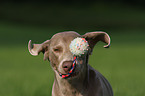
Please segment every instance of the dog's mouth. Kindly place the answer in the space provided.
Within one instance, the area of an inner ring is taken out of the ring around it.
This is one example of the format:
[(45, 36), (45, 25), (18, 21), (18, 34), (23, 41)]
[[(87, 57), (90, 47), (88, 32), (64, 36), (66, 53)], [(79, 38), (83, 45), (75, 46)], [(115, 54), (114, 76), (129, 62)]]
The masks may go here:
[(73, 65), (72, 65), (70, 70), (67, 74), (63, 74), (59, 73), (59, 75), (63, 78), (75, 77), (76, 76), (80, 73), (79, 72), (75, 72), (76, 64), (76, 57), (74, 57)]
[(59, 73), (59, 75), (63, 78), (72, 78), (78, 76), (80, 72), (74, 72), (75, 70), (75, 68), (71, 74), (67, 73), (69, 74), (63, 74)]
[(59, 73), (59, 75), (63, 78), (67, 78), (73, 76), (75, 76), (77, 74), (75, 73), (74, 72), (76, 65), (76, 63), (74, 62), (70, 70), (67, 74), (63, 74)]

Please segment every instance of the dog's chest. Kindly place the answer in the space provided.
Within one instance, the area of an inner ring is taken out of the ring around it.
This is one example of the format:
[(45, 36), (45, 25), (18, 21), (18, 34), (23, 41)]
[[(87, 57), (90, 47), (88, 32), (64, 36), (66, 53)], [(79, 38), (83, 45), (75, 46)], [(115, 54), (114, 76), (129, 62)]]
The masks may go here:
[(61, 96), (83, 96), (81, 93), (74, 89), (64, 89), (63, 91), (62, 89), (62, 93), (63, 95)]
[(61, 86), (57, 87), (59, 86), (54, 86), (52, 91), (53, 95), (51, 96), (83, 96), (85, 95), (80, 94), (84, 92), (80, 92), (74, 88), (71, 87), (64, 84), (64, 86)]

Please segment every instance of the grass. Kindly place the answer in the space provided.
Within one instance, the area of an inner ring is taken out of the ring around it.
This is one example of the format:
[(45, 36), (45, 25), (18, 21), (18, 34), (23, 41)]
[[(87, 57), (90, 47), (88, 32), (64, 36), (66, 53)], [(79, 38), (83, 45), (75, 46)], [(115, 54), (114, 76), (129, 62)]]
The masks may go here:
[[(52, 30), (48, 28), (44, 29), (42, 28), (24, 27), (11, 25), (13, 26), (6, 25), (0, 28), (1, 34), (1, 40), (3, 40), (3, 44), (1, 44), (0, 51), (0, 96), (51, 96), (51, 91), (53, 80), (54, 75), (48, 61), (43, 62), (43, 53), (36, 57), (30, 55), (27, 49), (27, 42), (32, 36), (32, 40), (39, 40), (35, 42), (41, 43), (40, 41), (46, 40), (47, 34), (51, 31), (52, 33), (49, 34), (49, 38), (54, 34), (53, 32), (59, 30), (57, 29)], [(132, 32), (128, 32), (128, 30), (123, 33), (119, 32), (120, 30), (116, 31), (119, 33), (115, 33), (116, 30), (112, 30), (110, 34), (112, 40), (112, 44), (110, 49), (106, 49), (102, 48), (103, 43), (98, 43), (98, 45), (94, 48), (93, 55), (90, 56), (90, 60), (89, 62), (91, 66), (98, 70), (108, 79), (112, 86), (114, 91), (114, 96), (145, 96), (144, 88), (145, 90), (145, 81), (144, 83), (145, 78), (144, 73), (145, 75), (144, 67), (145, 69), (145, 51), (144, 38), (144, 34), (138, 31), (138, 33)], [(43, 34), (40, 32), (45, 31)], [(8, 36), (10, 38), (4, 38)]]
[[(23, 47), (19, 47), (15, 48), (15, 47), (10, 50), (8, 49), (10, 48), (2, 48), (0, 49), (0, 53), (4, 55), (0, 55), (1, 60), (0, 63), (1, 67), (0, 68), (0, 77), (1, 75), (0, 82), (0, 96), (49, 96), (51, 95), (51, 91), (53, 80), (53, 72), (49, 64), (49, 62), (44, 62), (42, 58), (44, 57), (41, 53), (39, 57), (34, 57), (29, 54), (27, 49)], [(144, 73), (145, 75), (144, 66), (145, 68), (144, 61), (145, 63), (144, 55), (145, 51), (144, 48), (136, 47), (132, 48), (128, 47), (125, 48), (120, 46), (117, 48), (104, 49), (100, 47), (95, 47), (93, 54), (90, 58), (90, 63), (94, 68), (99, 70), (110, 82), (113, 88), (114, 92), (114, 96), (143, 96), (145, 95), (144, 91), (145, 85), (145, 81), (144, 83), (145, 78)]]
[[(143, 90), (144, 90), (145, 82), (144, 83), (145, 78), (144, 73), (145, 73), (144, 68), (145, 67), (144, 62), (145, 62), (144, 57), (145, 49), (144, 51), (145, 46), (142, 47), (142, 48), (139, 46), (120, 46), (113, 48), (113, 47), (108, 50), (103, 49), (95, 50), (95, 53), (97, 53), (93, 55), (90, 61), (90, 62), (95, 69), (97, 69), (103, 74), (107, 77), (111, 84), (113, 88), (114, 92), (114, 96), (142, 96), (145, 94)], [(99, 63), (97, 64), (93, 63), (93, 60), (97, 60), (95, 61)], [(94, 58), (97, 57), (97, 59)]]
[[(53, 73), (50, 67), (48, 62), (43, 62), (42, 58), (41, 58), (42, 56), (36, 58), (31, 56), (26, 48), (11, 48), (11, 50), (4, 48), (0, 49), (2, 50), (1, 54), (3, 54), (0, 58), (1, 58), (1, 62), (0, 73), (1, 77), (0, 82), (0, 96), (46, 96), (50, 95), (53, 78)], [(7, 54), (5, 53), (6, 51), (7, 53)]]

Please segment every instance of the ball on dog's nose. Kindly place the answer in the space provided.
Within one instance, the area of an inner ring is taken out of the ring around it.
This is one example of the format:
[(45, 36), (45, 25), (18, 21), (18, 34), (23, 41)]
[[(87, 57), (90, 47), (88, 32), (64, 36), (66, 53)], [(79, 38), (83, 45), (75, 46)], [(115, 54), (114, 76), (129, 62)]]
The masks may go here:
[(74, 56), (80, 56), (87, 53), (89, 49), (89, 45), (87, 41), (86, 42), (85, 38), (82, 38), (78, 37), (76, 38), (72, 41), (71, 42), (69, 48), (70, 46), (70, 50)]

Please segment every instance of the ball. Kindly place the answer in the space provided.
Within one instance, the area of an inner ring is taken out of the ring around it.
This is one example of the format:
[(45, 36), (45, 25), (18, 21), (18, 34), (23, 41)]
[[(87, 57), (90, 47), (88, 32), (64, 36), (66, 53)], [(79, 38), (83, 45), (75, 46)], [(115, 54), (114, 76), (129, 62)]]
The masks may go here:
[(85, 38), (82, 38), (79, 37), (75, 38), (75, 39), (71, 41), (70, 46), (69, 45), (70, 50), (74, 56), (79, 56), (83, 55), (87, 53), (89, 49), (89, 45), (87, 41), (86, 42)]

